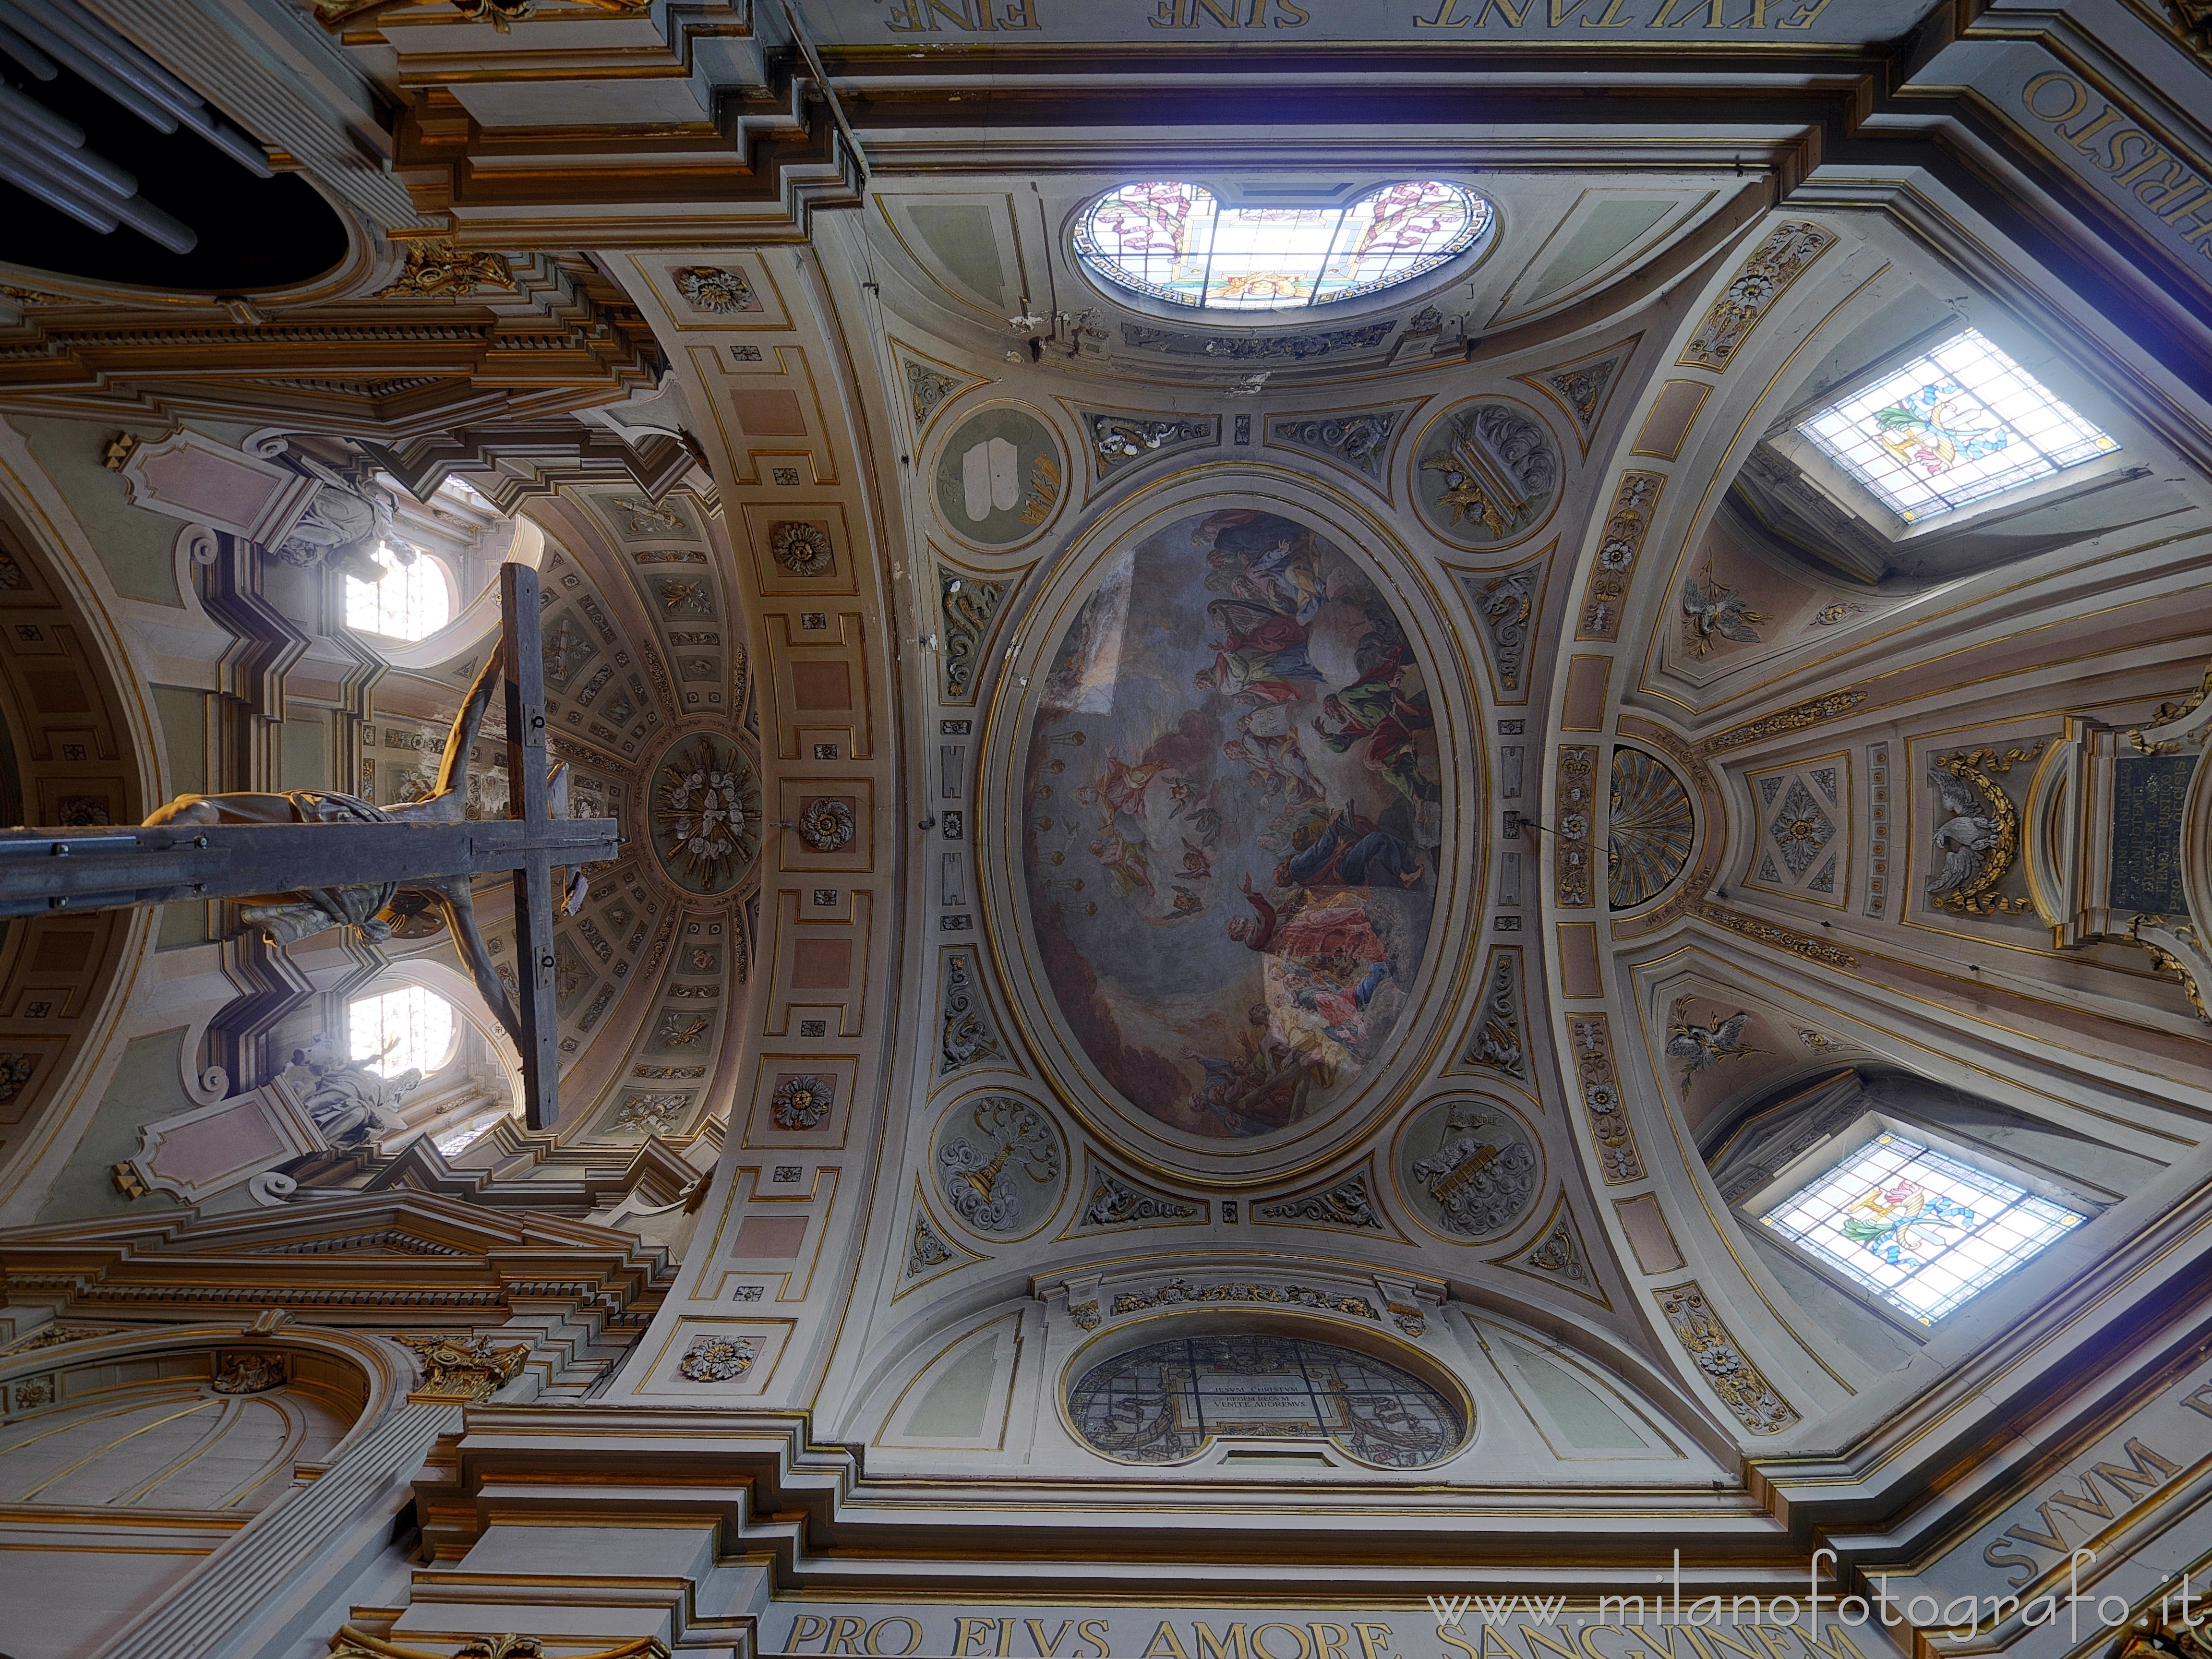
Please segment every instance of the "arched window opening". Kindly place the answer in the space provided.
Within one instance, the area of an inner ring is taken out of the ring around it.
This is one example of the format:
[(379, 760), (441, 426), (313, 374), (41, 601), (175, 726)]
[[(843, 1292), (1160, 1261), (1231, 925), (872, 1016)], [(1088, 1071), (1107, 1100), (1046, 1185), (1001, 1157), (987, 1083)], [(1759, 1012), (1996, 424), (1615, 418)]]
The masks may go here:
[(1070, 1393), (1069, 1413), (1080, 1437), (1100, 1454), (1125, 1463), (1161, 1463), (1189, 1458), (1218, 1436), (1327, 1440), (1370, 1465), (1409, 1468), (1438, 1463), (1459, 1450), (1467, 1431), (1462, 1414), (1440, 1390), (1401, 1368), (1342, 1346), (1272, 1334), (1196, 1334), (1120, 1353), (1089, 1370)]
[(410, 985), (352, 1001), (348, 1007), (349, 1060), (366, 1070), (383, 1078), (395, 1078), (412, 1069), (426, 1078), (449, 1062), (457, 1047), (459, 1024), (451, 1003), (422, 986)]
[(514, 1115), (509, 1109), (501, 1109), (478, 1114), (449, 1127), (434, 1137), (433, 1144), (441, 1157), (451, 1159), (490, 1133), (501, 1121)]
[(388, 545), (380, 547), (374, 558), (386, 573), (380, 580), (369, 584), (349, 575), (346, 580), (345, 625), (357, 631), (407, 641), (422, 640), (447, 624), (453, 615), (452, 586), (437, 560), (419, 555), (404, 563)]
[(2118, 441), (2071, 408), (1978, 331), (1969, 328), (1907, 362), (1889, 369), (1800, 421), (1796, 428), (1907, 526), (2032, 484), (2119, 449)]
[(1325, 306), (1381, 291), (1433, 270), (1486, 240), (1495, 219), (1490, 204), (1458, 185), (1431, 179), (1396, 182), (1367, 192), (1348, 205), (1227, 205), (1202, 184), (1182, 179), (1126, 184), (1098, 198), (1082, 216), (1074, 238), (1078, 257), (1092, 273), (1124, 289), (1172, 305), (1218, 310), (1268, 311)]

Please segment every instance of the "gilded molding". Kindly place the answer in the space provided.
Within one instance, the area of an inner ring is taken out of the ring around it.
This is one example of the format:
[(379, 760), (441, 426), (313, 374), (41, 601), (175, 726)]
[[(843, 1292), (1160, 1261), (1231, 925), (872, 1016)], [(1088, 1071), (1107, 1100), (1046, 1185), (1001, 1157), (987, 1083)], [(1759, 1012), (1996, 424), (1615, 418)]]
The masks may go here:
[[(448, 0), (465, 21), (490, 21), (497, 31), (507, 32), (514, 22), (527, 20), (533, 15), (538, 0)], [(314, 0), (316, 19), (330, 28), (366, 18), (401, 5), (416, 3), (416, 0)], [(574, 0), (577, 3), (618, 17), (638, 17), (650, 11), (651, 0)]]
[(1747, 1431), (1759, 1436), (1778, 1433), (1802, 1420), (1798, 1413), (1741, 1352), (1707, 1302), (1697, 1280), (1653, 1291), (1663, 1315), (1711, 1389)]
[(1367, 1299), (1291, 1284), (1279, 1286), (1237, 1280), (1199, 1287), (1178, 1276), (1166, 1281), (1156, 1290), (1119, 1293), (1113, 1300), (1110, 1313), (1119, 1316), (1160, 1307), (1205, 1303), (1252, 1302), (1306, 1307), (1378, 1321), (1381, 1316)]
[(1864, 702), (1869, 694), (1865, 688), (1849, 688), (1802, 702), (1774, 714), (1731, 728), (1705, 740), (1699, 747), (1699, 753), (1708, 757), (1771, 737), (1798, 731), (1847, 712)]
[(1727, 908), (1708, 901), (1698, 905), (1698, 913), (1703, 918), (1752, 939), (1829, 966), (1855, 969), (1858, 965), (1857, 958), (1848, 951), (1812, 936)]

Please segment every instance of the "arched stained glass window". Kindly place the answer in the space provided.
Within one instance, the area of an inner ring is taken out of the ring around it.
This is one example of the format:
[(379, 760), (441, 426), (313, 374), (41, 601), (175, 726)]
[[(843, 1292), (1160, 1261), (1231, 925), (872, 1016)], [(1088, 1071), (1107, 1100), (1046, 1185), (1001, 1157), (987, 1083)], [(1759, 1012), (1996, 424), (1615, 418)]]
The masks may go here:
[(1439, 180), (1407, 181), (1381, 186), (1346, 206), (1226, 206), (1201, 184), (1171, 179), (1126, 184), (1099, 198), (1084, 215), (1075, 235), (1076, 252), (1091, 272), (1122, 288), (1170, 304), (1208, 309), (1263, 311), (1323, 306), (1376, 292), (1431, 270), (1485, 240), (1494, 217), (1489, 204), (1462, 186)]
[(1134, 1349), (1097, 1364), (1073, 1387), (1068, 1405), (1081, 1438), (1109, 1458), (1133, 1463), (1161, 1463), (1188, 1458), (1215, 1437), (1329, 1440), (1365, 1462), (1392, 1468), (1420, 1468), (1438, 1462), (1459, 1450), (1467, 1431), (1461, 1413), (1439, 1390), (1403, 1370), (1344, 1347), (1270, 1334), (1190, 1336)]
[(349, 1059), (366, 1071), (390, 1079), (413, 1069), (427, 1077), (445, 1065), (453, 1054), (459, 1030), (453, 1008), (445, 999), (419, 986), (410, 985), (352, 1001), (348, 1007)]
[(356, 631), (410, 641), (425, 638), (446, 625), (453, 615), (453, 598), (449, 580), (435, 560), (419, 555), (405, 564), (387, 550), (376, 556), (386, 572), (380, 580), (371, 584), (349, 576), (346, 580), (346, 626)]

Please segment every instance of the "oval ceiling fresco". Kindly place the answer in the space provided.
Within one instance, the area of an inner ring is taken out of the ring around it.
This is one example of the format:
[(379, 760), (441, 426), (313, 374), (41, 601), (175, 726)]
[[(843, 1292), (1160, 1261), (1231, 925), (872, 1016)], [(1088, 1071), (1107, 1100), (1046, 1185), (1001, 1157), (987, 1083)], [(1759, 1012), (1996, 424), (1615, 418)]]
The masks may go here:
[(1074, 1043), (1132, 1106), (1172, 1127), (1206, 1139), (1262, 1136), (1331, 1111), (1386, 1054), (1430, 937), (1442, 848), (1442, 791), (1430, 697), (1403, 623), (1372, 580), (1343, 552), (1306, 526), (1262, 510), (1224, 510), (1188, 517), (1112, 550), (1097, 586), (1052, 649), (1024, 755), (1024, 871), (1039, 960)]

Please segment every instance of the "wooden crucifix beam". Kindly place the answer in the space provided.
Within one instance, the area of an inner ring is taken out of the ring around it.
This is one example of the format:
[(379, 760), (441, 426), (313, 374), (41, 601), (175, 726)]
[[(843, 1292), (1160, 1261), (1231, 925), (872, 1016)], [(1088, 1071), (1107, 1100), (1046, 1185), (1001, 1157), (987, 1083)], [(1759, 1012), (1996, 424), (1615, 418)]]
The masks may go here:
[[(384, 806), (322, 789), (180, 796), (137, 828), (0, 830), (0, 917), (215, 899), (246, 899), (245, 919), (281, 942), (346, 925), (374, 939), (390, 934), (385, 909), (403, 889), (430, 895), (442, 906), (458, 947), (489, 1009), (519, 1047), (528, 1127), (546, 1130), (558, 1122), (558, 1046), (554, 916), (585, 896), (584, 866), (616, 858), (621, 838), (617, 820), (567, 818), (565, 790), (550, 785), (538, 580), (535, 570), (513, 562), (501, 567), (502, 634), (453, 720), (435, 789), (422, 800)], [(468, 758), (495, 685), (505, 692), (511, 817), (470, 822), (464, 816)], [(513, 1000), (475, 919), (472, 878), (501, 872), (513, 878), (517, 953)], [(568, 891), (556, 893), (555, 869), (569, 872)]]
[(342, 884), (409, 884), (428, 877), (471, 878), (520, 870), (534, 856), (561, 866), (605, 861), (617, 854), (620, 826), (613, 818), (526, 822), (496, 819), (447, 823), (219, 824), (85, 829), (60, 827), (0, 830), (0, 916), (41, 915), (63, 909), (93, 910), (181, 901), (216, 900)]
[[(532, 843), (513, 871), (520, 1033), (526, 1124), (532, 1129), (550, 1128), (558, 1119), (558, 1054), (554, 923), (553, 855), (550, 848)], [(508, 562), (501, 568), (503, 637), (507, 642), (503, 666), (511, 818), (532, 826), (549, 823), (546, 726), (538, 574), (528, 566)]]

